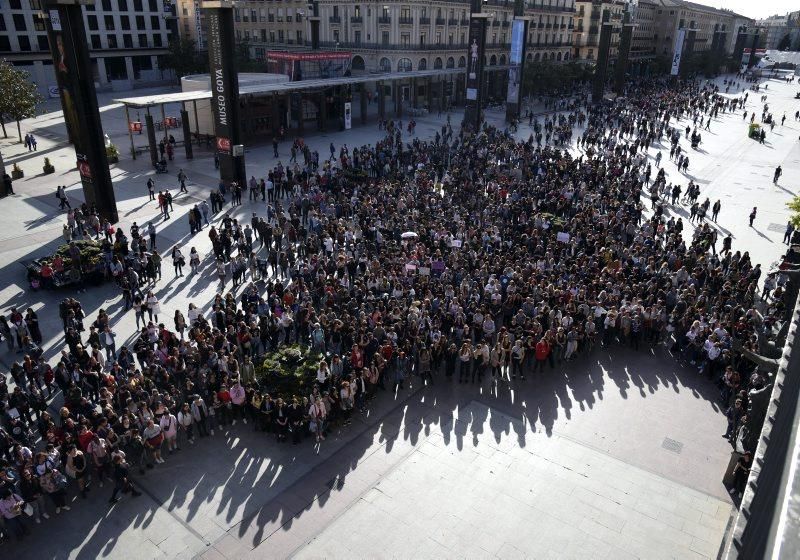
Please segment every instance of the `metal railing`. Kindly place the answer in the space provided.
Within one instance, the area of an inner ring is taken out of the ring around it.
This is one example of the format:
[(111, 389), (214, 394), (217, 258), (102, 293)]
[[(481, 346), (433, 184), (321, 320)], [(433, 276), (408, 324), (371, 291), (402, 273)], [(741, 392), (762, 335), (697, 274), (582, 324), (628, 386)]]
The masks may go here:
[(341, 17), (339, 16), (330, 16), (329, 19), (329, 23), (336, 24), (341, 24)]
[(387, 24), (385, 25), (391, 24), (391, 16), (379, 16), (378, 19), (378, 23), (381, 24)]
[(399, 24), (404, 25), (413, 25), (414, 19), (413, 21), (413, 17), (402, 17), (402, 15), (399, 19)]
[(363, 22), (363, 17), (359, 16), (351, 16), (350, 20), (351, 24), (362, 24)]

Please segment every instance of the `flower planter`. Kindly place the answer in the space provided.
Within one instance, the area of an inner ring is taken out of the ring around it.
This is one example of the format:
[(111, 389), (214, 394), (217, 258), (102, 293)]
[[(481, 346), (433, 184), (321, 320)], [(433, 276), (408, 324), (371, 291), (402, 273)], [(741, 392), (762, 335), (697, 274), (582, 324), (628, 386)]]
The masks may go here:
[(21, 170), (12, 170), (11, 175), (12, 179), (15, 180), (20, 179), (24, 177), (24, 172)]
[(51, 165), (45, 165), (43, 168), (44, 175), (45, 174), (51, 174), (55, 172), (55, 168)]

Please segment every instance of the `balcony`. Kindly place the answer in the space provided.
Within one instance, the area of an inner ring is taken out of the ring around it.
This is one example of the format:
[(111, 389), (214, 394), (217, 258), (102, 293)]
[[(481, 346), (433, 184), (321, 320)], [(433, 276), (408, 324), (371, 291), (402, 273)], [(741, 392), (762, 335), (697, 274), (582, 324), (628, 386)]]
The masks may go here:
[(329, 23), (334, 24), (341, 24), (341, 17), (339, 16), (330, 16), (329, 19)]
[(381, 25), (387, 25), (391, 24), (391, 16), (381, 16), (379, 17), (378, 18), (378, 23)]
[(464, 18), (460, 20), (460, 24), (466, 26), (468, 26), (470, 23), (470, 19), (468, 18)]
[(491, 26), (494, 27), (499, 27), (500, 25), (500, 21), (494, 20), (496, 21), (492, 21)]
[(438, 26), (444, 26), (446, 22), (445, 18), (438, 18), (438, 16), (435, 20), (435, 24)]
[(420, 17), (419, 20), (420, 25), (430, 25), (431, 21), (431, 18), (429, 17)]
[(458, 25), (459, 21), (457, 18), (449, 18), (447, 21), (448, 25), (454, 25), (452, 26)]
[(503, 28), (507, 28), (510, 27), (510, 22), (508, 21), (502, 21), (501, 24)]
[(414, 22), (413, 17), (405, 17), (401, 16), (399, 19), (399, 24), (402, 25), (413, 25)]
[(351, 24), (363, 24), (363, 17), (359, 16), (352, 16), (350, 19)]

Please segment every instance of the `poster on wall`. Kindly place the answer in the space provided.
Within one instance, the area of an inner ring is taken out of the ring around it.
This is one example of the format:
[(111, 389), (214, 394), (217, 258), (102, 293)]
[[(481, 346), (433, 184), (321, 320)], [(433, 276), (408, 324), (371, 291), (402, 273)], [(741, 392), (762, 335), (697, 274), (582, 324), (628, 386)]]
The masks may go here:
[(347, 130), (351, 129), (352, 125), (352, 117), (351, 102), (346, 102), (344, 105), (344, 117), (345, 129)]
[(517, 104), (519, 101), (519, 97), (521, 78), (521, 67), (524, 47), (525, 27), (525, 21), (521, 20), (514, 20), (512, 24), (512, 29), (510, 59), (509, 58), (510, 66), (508, 73), (507, 104)]

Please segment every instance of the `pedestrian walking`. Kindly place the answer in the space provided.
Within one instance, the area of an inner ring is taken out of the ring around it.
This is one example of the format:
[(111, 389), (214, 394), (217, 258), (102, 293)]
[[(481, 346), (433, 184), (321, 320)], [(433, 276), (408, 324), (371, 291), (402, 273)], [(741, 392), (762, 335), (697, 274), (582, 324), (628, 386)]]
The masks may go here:
[(773, 180), (773, 184), (777, 184), (778, 181), (782, 174), (782, 169), (780, 165), (775, 169)]
[(783, 240), (783, 244), (790, 244), (795, 228), (792, 222), (790, 220), (787, 224)]
[(187, 177), (183, 169), (180, 169), (178, 175), (178, 179), (180, 183), (180, 188), (179, 192), (188, 194), (188, 191), (186, 187), (186, 183)]
[(152, 177), (150, 177), (147, 182), (147, 186), (149, 195), (149, 200), (152, 201), (156, 200), (155, 193), (155, 185), (154, 181)]

